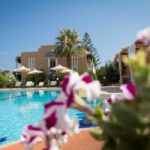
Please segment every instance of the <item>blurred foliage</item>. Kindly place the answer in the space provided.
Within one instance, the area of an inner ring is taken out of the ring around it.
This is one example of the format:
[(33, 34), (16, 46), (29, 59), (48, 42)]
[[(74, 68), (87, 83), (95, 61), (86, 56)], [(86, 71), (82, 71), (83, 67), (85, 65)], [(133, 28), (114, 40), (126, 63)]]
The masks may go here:
[(88, 72), (91, 77), (95, 80), (97, 80), (97, 74), (92, 72), (93, 71), (90, 71)]
[(13, 72), (12, 73), (15, 77), (17, 80), (17, 81), (21, 81), (21, 73)]
[(145, 96), (145, 92), (148, 99), (150, 99), (150, 91), (149, 93), (150, 89), (150, 65), (146, 62), (147, 58), (147, 54), (143, 51), (139, 51), (141, 52), (138, 52), (136, 56), (135, 55), (131, 55), (131, 57), (124, 60), (126, 64), (130, 65), (132, 69), (134, 81), (136, 83), (137, 87), (138, 96), (140, 96), (140, 98), (146, 97)]
[(45, 74), (44, 73), (41, 73), (37, 74), (28, 74), (26, 78), (26, 81), (32, 81), (36, 84), (35, 85), (42, 81), (43, 82), (45, 82)]
[(2, 71), (0, 73), (0, 88), (8, 87), (12, 87), (15, 83), (15, 81), (11, 75)]
[(8, 76), (7, 76), (2, 72), (0, 72), (0, 87), (6, 87), (7, 84), (9, 80)]
[(21, 64), (21, 56), (17, 56), (16, 59), (15, 59), (18, 64)]
[(63, 81), (63, 79), (67, 73), (56, 72), (56, 79), (55, 80)]
[(85, 69), (76, 68), (75, 70), (74, 68), (74, 71), (78, 72), (79, 75), (81, 75), (86, 72), (88, 71)]
[(94, 66), (96, 66), (100, 65), (101, 61), (100, 63), (100, 57), (97, 50), (94, 46), (91, 39), (89, 34), (86, 32), (83, 37), (82, 41), (82, 45), (84, 49), (88, 52), (87, 57), (87, 61), (89, 62), (93, 62), (94, 64)]
[(60, 31), (58, 36), (56, 38), (56, 46), (57, 46), (54, 52), (57, 57), (62, 57), (66, 56), (67, 58), (67, 67), (70, 68), (71, 68), (71, 62), (72, 56), (71, 58), (72, 54), (74, 56), (80, 56), (84, 54), (85, 54), (86, 51), (85, 50), (82, 45), (81, 41), (80, 41), (78, 33), (76, 31), (69, 29), (64, 29)]
[(126, 64), (130, 65), (133, 72), (134, 80), (136, 87), (137, 91), (137, 95), (135, 99), (131, 101), (129, 101), (125, 100), (118, 103), (112, 104), (111, 111), (109, 118), (106, 117), (103, 112), (101, 106), (97, 106), (95, 109), (96, 113), (94, 116), (89, 116), (89, 120), (93, 122), (99, 126), (96, 130), (94, 129), (91, 130), (91, 134), (95, 139), (99, 140), (103, 140), (105, 141), (105, 145), (102, 150), (149, 150), (150, 148), (150, 101), (149, 103), (150, 97), (150, 65), (146, 63), (146, 55), (144, 52), (140, 52), (135, 56), (133, 56), (125, 60)]
[(112, 62), (110, 61), (106, 63), (105, 66), (104, 66), (99, 69), (98, 68), (96, 72), (98, 80), (102, 83), (100, 84), (107, 85), (111, 85), (119, 82), (119, 74), (118, 63), (116, 62)]

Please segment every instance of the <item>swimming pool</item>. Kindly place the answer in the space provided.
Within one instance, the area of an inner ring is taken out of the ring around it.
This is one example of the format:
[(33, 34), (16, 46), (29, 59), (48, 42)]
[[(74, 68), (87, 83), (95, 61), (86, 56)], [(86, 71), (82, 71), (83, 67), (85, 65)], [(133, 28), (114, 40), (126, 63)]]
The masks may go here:
[[(25, 125), (37, 123), (36, 122), (41, 119), (44, 111), (44, 104), (55, 99), (60, 92), (59, 90), (46, 91), (42, 90), (37, 90), (33, 91), (14, 91), (0, 92), (0, 145), (10, 143), (19, 139)], [(73, 118), (77, 118), (81, 121), (86, 115), (85, 114), (74, 109), (69, 109), (68, 112), (70, 117)], [(99, 100), (95, 100), (91, 103), (89, 103), (90, 107), (95, 107), (93, 106), (101, 101)], [(80, 127), (81, 127), (85, 126), (81, 122)]]

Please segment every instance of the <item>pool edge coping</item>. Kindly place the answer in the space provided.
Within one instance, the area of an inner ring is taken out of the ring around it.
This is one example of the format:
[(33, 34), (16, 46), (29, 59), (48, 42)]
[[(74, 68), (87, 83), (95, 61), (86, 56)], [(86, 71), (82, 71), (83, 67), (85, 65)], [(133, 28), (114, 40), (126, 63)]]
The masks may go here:
[[(5, 148), (19, 143), (22, 144), (19, 140), (15, 141), (14, 141), (10, 143), (6, 144), (0, 146), (0, 149), (1, 150), (1, 148)], [(88, 130), (93, 128), (97, 128), (95, 127), (92, 127), (88, 128), (84, 128), (78, 129), (81, 131)], [(78, 134), (78, 133), (77, 132), (77, 134)]]
[(58, 87), (32, 87), (34, 88), (30, 87), (32, 88), (0, 88), (0, 91), (16, 91), (20, 90), (18, 91), (27, 90), (54, 90), (58, 89), (59, 90), (62, 88)]

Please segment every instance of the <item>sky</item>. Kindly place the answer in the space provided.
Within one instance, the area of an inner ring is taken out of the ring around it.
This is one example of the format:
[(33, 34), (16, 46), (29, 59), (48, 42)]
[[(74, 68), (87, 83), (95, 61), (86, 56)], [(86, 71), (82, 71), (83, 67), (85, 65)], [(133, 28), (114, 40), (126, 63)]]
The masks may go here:
[(79, 35), (81, 40), (85, 32), (88, 32), (91, 38), (93, 43), (99, 54), (101, 59), (101, 65), (103, 65), (109, 60), (113, 60), (115, 54), (121, 50), (121, 48), (131, 45), (136, 39), (136, 33), (142, 29), (150, 26), (150, 0), (0, 0), (0, 69), (7, 70), (11, 70), (15, 69), (15, 57), (25, 51), (37, 51), (41, 45), (48, 45), (55, 44), (59, 31), (63, 29), (72, 29), (76, 31)]

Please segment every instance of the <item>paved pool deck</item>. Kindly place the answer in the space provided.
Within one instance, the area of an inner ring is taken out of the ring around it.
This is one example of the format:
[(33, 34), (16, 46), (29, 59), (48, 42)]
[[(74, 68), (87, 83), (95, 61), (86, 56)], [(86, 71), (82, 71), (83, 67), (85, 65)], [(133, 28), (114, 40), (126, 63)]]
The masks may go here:
[[(62, 149), (60, 150), (101, 150), (104, 144), (104, 141), (98, 141), (96, 140), (90, 135), (88, 130), (86, 129), (87, 130), (82, 130), (80, 133), (73, 136), (69, 137), (69, 139), (67, 143), (62, 145)], [(16, 142), (6, 145), (0, 147), (0, 150), (25, 150), (23, 146), (20, 142)], [(35, 150), (41, 150), (45, 147), (43, 143), (39, 143), (32, 149)]]

